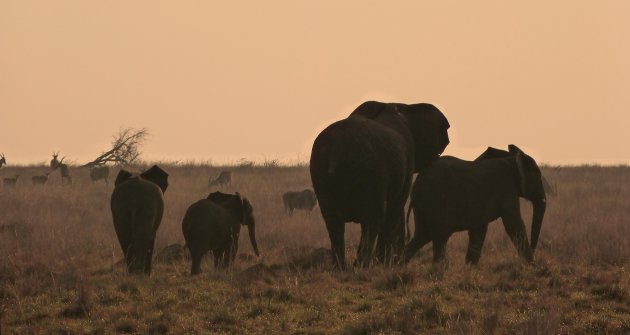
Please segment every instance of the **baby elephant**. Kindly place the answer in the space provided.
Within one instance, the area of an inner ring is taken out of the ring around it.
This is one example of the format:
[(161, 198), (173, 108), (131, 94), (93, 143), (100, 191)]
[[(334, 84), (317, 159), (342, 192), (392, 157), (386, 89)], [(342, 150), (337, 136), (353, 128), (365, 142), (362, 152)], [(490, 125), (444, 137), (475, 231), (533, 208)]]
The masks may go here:
[(241, 196), (238, 192), (234, 195), (220, 192), (213, 192), (205, 199), (200, 200), (190, 206), (185, 214), (182, 224), (182, 231), (192, 258), (191, 275), (201, 273), (200, 265), (202, 257), (207, 251), (212, 250), (214, 257), (215, 268), (228, 267), (234, 261), (238, 248), (238, 242), (241, 225), (247, 225), (251, 243), (256, 255), (260, 256), (255, 237), (255, 220), (253, 214), (253, 209), (249, 201)]
[[(407, 244), (404, 256), (406, 262), (427, 242), (433, 242), (434, 263), (444, 259), (447, 240), (454, 232), (467, 230), (469, 235), (469, 243), (466, 258), (467, 263), (476, 265), (479, 260), (488, 225), (491, 221), (501, 218), (506, 231), (519, 253), (520, 257), (527, 261), (533, 261), (533, 254), (537, 244), (546, 207), (546, 198), (540, 170), (534, 159), (527, 155), (516, 146), (510, 144), (509, 151), (490, 148), (474, 161), (466, 161), (453, 157), (446, 156), (438, 159), (423, 172), (416, 181), (411, 192), (411, 206), (414, 212), (415, 222), (415, 233), (413, 239)], [(533, 215), (531, 233), (531, 246), (529, 245), (525, 228), (520, 212), (520, 196), (533, 202)]]
[(283, 194), (282, 198), (285, 210), (289, 212), (290, 216), (293, 213), (294, 209), (300, 209), (312, 211), (317, 203), (317, 199), (315, 194), (311, 189), (306, 189), (299, 192), (287, 192)]

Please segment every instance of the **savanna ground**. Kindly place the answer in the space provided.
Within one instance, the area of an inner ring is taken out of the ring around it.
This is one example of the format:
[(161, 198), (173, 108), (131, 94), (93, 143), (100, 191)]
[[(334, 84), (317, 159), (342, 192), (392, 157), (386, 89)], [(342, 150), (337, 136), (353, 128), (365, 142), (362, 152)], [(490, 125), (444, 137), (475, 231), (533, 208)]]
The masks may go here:
[[(239, 255), (233, 270), (214, 271), (209, 254), (204, 260), (202, 275), (189, 277), (190, 261), (163, 259), (155, 264), (151, 277), (129, 276), (118, 263), (122, 255), (113, 228), (109, 207), (112, 184), (91, 183), (88, 170), (73, 168), (74, 185), (62, 187), (56, 171), (47, 185), (38, 188), (30, 184), (30, 176), (43, 173), (46, 167), (3, 167), (0, 176), (22, 175), (16, 188), (0, 188), (0, 327), (4, 334), (101, 334), (124, 333), (153, 334), (421, 334), (630, 334), (630, 221), (630, 167), (546, 167), (543, 172), (558, 187), (558, 195), (550, 198), (534, 265), (522, 264), (499, 222), (491, 224), (478, 268), (464, 265), (467, 234), (458, 232), (448, 243), (448, 266), (444, 271), (432, 268), (430, 245), (405, 268), (373, 268), (333, 272), (327, 252), (318, 248), (329, 248), (329, 241), (318, 207), (311, 214), (299, 211), (289, 218), (282, 207), (281, 193), (310, 187), (308, 167), (256, 167), (252, 169), (233, 167), (233, 182), (228, 192), (238, 191), (250, 199), (255, 210), (260, 258), (254, 257), (245, 230), (241, 237)], [(173, 243), (183, 243), (181, 220), (189, 204), (208, 195), (207, 180), (226, 167), (191, 165), (163, 165), (170, 174), (170, 186), (165, 195), (166, 209), (156, 244), (156, 252)], [(346, 225), (347, 254), (352, 262), (359, 236), (358, 224)], [(531, 219), (531, 206), (522, 206), (526, 222)], [(111, 182), (118, 171), (112, 170)]]

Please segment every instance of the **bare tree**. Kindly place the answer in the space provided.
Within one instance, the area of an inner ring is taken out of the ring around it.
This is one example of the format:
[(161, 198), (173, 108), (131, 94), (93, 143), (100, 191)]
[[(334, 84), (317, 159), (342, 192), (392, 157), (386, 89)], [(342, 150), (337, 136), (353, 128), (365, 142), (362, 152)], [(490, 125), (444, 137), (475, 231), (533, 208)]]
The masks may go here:
[(138, 130), (133, 128), (125, 128), (120, 131), (114, 136), (111, 149), (103, 153), (91, 162), (90, 162), (82, 166), (87, 167), (101, 166), (110, 163), (121, 165), (126, 165), (134, 163), (139, 157), (141, 153), (140, 148), (145, 141), (149, 133), (148, 133), (147, 129), (143, 128)]

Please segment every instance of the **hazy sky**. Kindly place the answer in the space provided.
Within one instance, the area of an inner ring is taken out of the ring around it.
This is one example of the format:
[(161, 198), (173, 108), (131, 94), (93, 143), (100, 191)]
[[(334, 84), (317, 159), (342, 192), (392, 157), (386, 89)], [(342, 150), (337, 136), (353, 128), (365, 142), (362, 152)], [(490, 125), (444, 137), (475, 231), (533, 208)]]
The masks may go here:
[(432, 102), (444, 112), (451, 124), (451, 144), (445, 153), (471, 159), (490, 145), (504, 147), (513, 142), (540, 161), (555, 164), (630, 163), (630, 34), (630, 1), (295, 1), (66, 1), (0, 0), (0, 150), (11, 164), (48, 161), (53, 150), (80, 164), (108, 147), (112, 135), (122, 127), (147, 127), (152, 134), (144, 150), (146, 159), (191, 159), (223, 162), (245, 157), (257, 160), (272, 159), (307, 160), (314, 137), (329, 123), (344, 117), (363, 101)]

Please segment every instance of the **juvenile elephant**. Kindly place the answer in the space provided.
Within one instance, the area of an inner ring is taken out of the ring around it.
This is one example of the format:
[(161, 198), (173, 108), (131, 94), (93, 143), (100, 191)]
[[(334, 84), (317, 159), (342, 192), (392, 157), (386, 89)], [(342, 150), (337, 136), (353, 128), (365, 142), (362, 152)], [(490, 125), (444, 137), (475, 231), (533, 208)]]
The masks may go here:
[(238, 248), (238, 242), (241, 225), (247, 225), (250, 241), (256, 255), (259, 257), (259, 253), (255, 236), (255, 221), (251, 204), (248, 199), (242, 197), (238, 192), (234, 195), (220, 192), (213, 192), (205, 199), (200, 200), (190, 206), (186, 212), (182, 224), (182, 231), (192, 258), (191, 276), (201, 272), (200, 266), (203, 255), (211, 249), (213, 253), (215, 268), (228, 267), (234, 261)]
[(137, 176), (133, 176), (129, 171), (121, 170), (116, 178), (115, 185), (111, 198), (111, 208), (115, 231), (124, 254), (127, 267), (129, 273), (141, 273), (150, 274), (155, 237), (162, 218), (164, 206), (163, 194), (168, 186), (168, 174), (156, 165)]
[(346, 222), (356, 222), (361, 224), (361, 238), (358, 249), (357, 262), (358, 266), (366, 266), (371, 263), (375, 240), (377, 257), (380, 261), (387, 262), (401, 256), (404, 248), (404, 208), (412, 182), (412, 175), (439, 157), (449, 142), (448, 132), (449, 124), (446, 118), (438, 108), (427, 103), (407, 104), (369, 101), (362, 104), (347, 118), (331, 124), (318, 135), (313, 144), (310, 160), (311, 179), (330, 238), (334, 262), (337, 268), (346, 268), (344, 234)]
[[(476, 265), (479, 260), (488, 225), (491, 221), (501, 218), (506, 231), (516, 247), (521, 258), (527, 261), (533, 261), (533, 254), (537, 244), (546, 207), (546, 198), (540, 170), (534, 159), (529, 156), (514, 145), (509, 145), (509, 152), (493, 148), (489, 148), (474, 161), (466, 161), (453, 157), (444, 156), (425, 169), (416, 181), (411, 192), (411, 206), (414, 212), (415, 222), (415, 231), (413, 239), (407, 244), (404, 258), (407, 262), (424, 244), (433, 242), (433, 259), (436, 263), (444, 258), (446, 242), (452, 233), (459, 231), (468, 231), (469, 243), (465, 263)], [(528, 241), (525, 226), (520, 213), (520, 196), (533, 202), (533, 216), (531, 232), (531, 247)]]
[(309, 210), (310, 212), (315, 207), (317, 203), (317, 199), (315, 194), (311, 189), (307, 189), (297, 192), (285, 192), (282, 196), (282, 198), (285, 210), (291, 215), (295, 209)]

